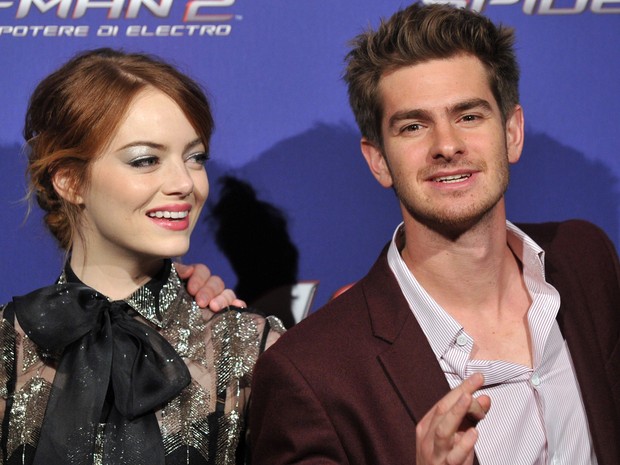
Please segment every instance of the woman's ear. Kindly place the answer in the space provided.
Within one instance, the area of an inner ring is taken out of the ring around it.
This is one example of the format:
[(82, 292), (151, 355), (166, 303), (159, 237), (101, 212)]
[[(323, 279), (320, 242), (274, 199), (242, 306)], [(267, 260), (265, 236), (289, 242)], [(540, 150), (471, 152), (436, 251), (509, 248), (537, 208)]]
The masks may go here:
[(69, 175), (67, 170), (58, 170), (53, 176), (52, 180), (53, 186), (57, 194), (66, 201), (73, 204), (78, 205), (83, 203), (83, 199), (77, 188), (75, 179), (70, 176)]

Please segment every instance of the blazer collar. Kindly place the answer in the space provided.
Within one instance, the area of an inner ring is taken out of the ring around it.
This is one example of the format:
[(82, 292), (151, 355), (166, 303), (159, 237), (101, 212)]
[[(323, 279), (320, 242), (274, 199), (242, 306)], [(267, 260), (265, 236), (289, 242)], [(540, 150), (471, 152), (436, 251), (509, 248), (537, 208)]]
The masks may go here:
[(597, 307), (598, 297), (587, 287), (587, 280), (590, 269), (577, 269), (567, 256), (566, 251), (576, 247), (583, 247), (583, 237), (575, 237), (574, 232), (567, 228), (567, 232), (562, 230), (562, 223), (532, 225), (518, 225), (545, 250), (545, 268), (547, 281), (557, 289), (561, 297), (561, 305), (556, 319), (568, 346), (584, 404), (594, 447), (599, 465), (620, 463), (620, 449), (617, 439), (620, 435), (620, 421), (615, 415), (615, 409), (605, 364), (608, 363), (600, 349), (597, 331), (592, 317), (599, 311)]
[[(435, 403), (449, 391), (449, 385), (419, 325), (413, 315), (387, 262), (387, 245), (366, 277), (360, 282), (367, 304), (374, 336), (389, 343), (389, 347), (377, 357), (379, 361), (414, 422), (419, 422)], [(603, 357), (588, 358), (587, 354), (600, 354), (596, 338), (596, 332), (590, 316), (597, 308), (591, 308), (580, 283), (570, 265), (562, 266), (562, 247), (556, 244), (557, 254), (553, 247), (554, 229), (540, 225), (535, 228), (518, 225), (546, 251), (546, 278), (560, 293), (562, 301), (557, 320), (570, 350), (586, 410), (598, 461), (600, 465), (617, 463), (620, 458), (616, 444), (620, 426), (613, 413), (615, 409), (609, 387), (606, 382), (605, 361)]]
[(423, 332), (413, 315), (387, 262), (387, 246), (373, 267), (361, 283), (367, 304), (374, 336), (383, 340), (390, 344), (386, 350), (377, 357), (392, 385), (402, 400), (413, 420), (417, 423), (443, 395), (450, 391), (450, 387)]

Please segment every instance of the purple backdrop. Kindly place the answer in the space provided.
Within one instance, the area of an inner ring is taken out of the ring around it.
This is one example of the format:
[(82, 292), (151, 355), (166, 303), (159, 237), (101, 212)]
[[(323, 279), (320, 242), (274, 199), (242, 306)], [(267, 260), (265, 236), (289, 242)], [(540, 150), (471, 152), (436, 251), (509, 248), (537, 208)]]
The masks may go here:
[[(381, 17), (388, 16), (405, 3), (392, 0), (262, 0), (164, 0), (160, 2), (73, 0), (0, 0), (0, 211), (2, 227), (0, 302), (53, 281), (63, 257), (43, 228), (37, 210), (25, 221), (23, 158), (20, 135), (27, 99), (37, 82), (80, 49), (108, 46), (155, 53), (172, 62), (201, 82), (212, 96), (217, 127), (208, 171), (212, 187), (210, 205), (219, 200), (218, 178), (226, 173), (252, 184), (259, 198), (282, 210), (287, 220), (291, 239), (299, 251), (299, 279), (320, 280), (315, 308), (324, 303), (335, 289), (364, 275), (400, 218), (392, 192), (381, 189), (368, 172), (359, 151), (359, 134), (348, 106), (341, 73), (348, 40)], [(514, 169), (508, 197), (509, 218), (517, 222), (582, 217), (597, 223), (620, 245), (620, 216), (618, 198), (620, 132), (615, 118), (620, 100), (616, 94), (620, 75), (620, 1), (580, 0), (548, 1), (477, 0), (469, 7), (482, 8), (487, 16), (516, 28), (522, 73), (521, 93), (527, 122), (525, 154)], [(198, 226), (186, 261), (204, 261), (233, 287), (237, 279), (224, 255), (217, 249), (207, 211)]]

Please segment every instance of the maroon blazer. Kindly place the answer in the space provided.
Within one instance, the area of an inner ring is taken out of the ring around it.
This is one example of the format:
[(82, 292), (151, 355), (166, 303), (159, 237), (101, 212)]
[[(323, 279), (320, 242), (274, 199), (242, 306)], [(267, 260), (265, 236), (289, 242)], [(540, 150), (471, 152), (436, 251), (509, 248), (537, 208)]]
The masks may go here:
[[(413, 315), (388, 265), (385, 248), (370, 272), (352, 288), (293, 328), (259, 358), (253, 378), (250, 424), (253, 465), (308, 464), (395, 465), (415, 463), (415, 426), (428, 410), (449, 391), (449, 385), (421, 329)], [(519, 226), (546, 251), (547, 280), (559, 291), (562, 301), (557, 319), (573, 359), (599, 465), (620, 465), (620, 267), (614, 246), (599, 228), (582, 221), (569, 222)]]

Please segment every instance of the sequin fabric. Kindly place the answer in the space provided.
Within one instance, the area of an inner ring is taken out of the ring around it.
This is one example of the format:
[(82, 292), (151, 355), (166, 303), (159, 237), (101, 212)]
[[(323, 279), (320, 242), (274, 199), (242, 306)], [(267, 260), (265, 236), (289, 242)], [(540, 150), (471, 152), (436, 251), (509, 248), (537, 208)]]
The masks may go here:
[(208, 441), (204, 438), (210, 438), (210, 431), (208, 419), (210, 413), (210, 392), (194, 381), (176, 398), (172, 401), (162, 410), (160, 425), (166, 453), (168, 455), (176, 450), (189, 446), (195, 448), (204, 458), (209, 459), (209, 452)]
[(166, 327), (171, 313), (171, 306), (177, 299), (182, 284), (173, 264), (167, 281), (162, 287), (157, 297), (148, 287), (144, 286), (135, 291), (126, 301), (129, 305), (137, 311), (146, 319), (160, 328)]
[[(169, 275), (158, 289), (151, 286), (143, 286), (125, 300), (136, 313), (136, 317), (157, 329), (184, 359), (192, 376), (192, 383), (157, 413), (168, 465), (227, 465), (240, 463), (237, 448), (245, 432), (245, 419), (253, 365), (260, 352), (264, 327), (278, 333), (285, 331), (278, 319), (232, 309), (218, 314), (199, 308), (187, 293), (172, 264)], [(2, 318), (0, 325), (0, 395), (11, 400), (10, 419), (7, 438), (8, 464), (28, 464), (32, 454), (25, 454), (24, 450), (36, 447), (53, 379), (55, 356), (42, 353), (36, 345), (6, 320)], [(104, 463), (101, 446), (94, 455), (93, 465), (118, 465)], [(17, 391), (13, 393), (6, 391), (12, 380), (17, 382)], [(101, 445), (105, 425), (100, 425), (97, 441)], [(67, 277), (64, 272), (57, 282), (66, 282)]]
[(8, 394), (7, 389), (7, 383), (14, 377), (15, 354), (16, 332), (13, 326), (7, 321), (3, 319), (0, 323), (0, 396), (6, 398)]
[(41, 427), (47, 403), (51, 389), (51, 384), (41, 377), (35, 376), (28, 381), (23, 388), (15, 393), (11, 413), (9, 433), (7, 437), (7, 454), (9, 457), (17, 450), (21, 447), (26, 445), (35, 448), (38, 441)]

